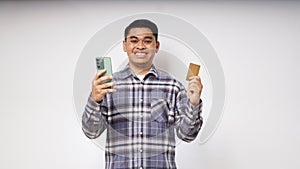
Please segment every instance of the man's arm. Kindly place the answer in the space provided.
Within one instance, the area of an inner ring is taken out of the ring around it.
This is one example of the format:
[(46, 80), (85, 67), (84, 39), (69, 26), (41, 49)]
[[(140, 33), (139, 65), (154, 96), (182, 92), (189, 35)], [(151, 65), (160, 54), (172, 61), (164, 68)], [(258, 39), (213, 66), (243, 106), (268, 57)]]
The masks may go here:
[(199, 132), (203, 123), (203, 120), (201, 116), (202, 108), (202, 101), (200, 98), (203, 86), (202, 85), (201, 80), (199, 76), (194, 76), (190, 78), (187, 93), (183, 86), (177, 96), (177, 101), (176, 105), (177, 109), (176, 116), (176, 125), (177, 136), (184, 141), (189, 142), (194, 140)]
[(115, 92), (115, 90), (109, 88), (115, 85), (115, 83), (113, 82), (103, 84), (101, 83), (107, 80), (112, 80), (112, 76), (102, 76), (105, 72), (107, 70), (100, 70), (95, 76), (92, 82), (92, 90), (91, 95), (90, 95), (82, 117), (82, 127), (83, 131), (88, 138), (92, 139), (96, 138), (101, 135), (101, 133), (105, 130), (107, 126), (106, 121), (103, 115), (107, 113), (107, 108), (106, 99), (104, 99), (107, 93)]
[(183, 89), (178, 96), (177, 99), (179, 99), (179, 101), (177, 105), (176, 120), (176, 128), (177, 136), (184, 141), (189, 142), (193, 141), (195, 139), (199, 132), (203, 123), (203, 120), (201, 116), (202, 108), (202, 100), (200, 100), (198, 104), (196, 106), (192, 105), (188, 98), (187, 97), (186, 93)]
[(84, 112), (82, 116), (82, 129), (84, 133), (88, 138), (93, 139), (94, 139), (100, 136), (102, 132), (106, 129), (106, 122), (104, 117), (102, 114), (102, 112), (107, 112), (107, 108), (106, 108), (103, 106), (101, 106), (90, 96), (86, 105), (85, 108)]

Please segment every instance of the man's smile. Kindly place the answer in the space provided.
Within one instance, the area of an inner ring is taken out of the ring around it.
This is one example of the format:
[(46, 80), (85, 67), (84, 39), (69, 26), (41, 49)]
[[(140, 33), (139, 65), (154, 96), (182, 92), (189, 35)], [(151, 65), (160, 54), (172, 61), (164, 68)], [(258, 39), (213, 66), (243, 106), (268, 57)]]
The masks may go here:
[(134, 53), (136, 56), (143, 57), (147, 55), (147, 52), (142, 52), (138, 51), (140, 52), (134, 52)]

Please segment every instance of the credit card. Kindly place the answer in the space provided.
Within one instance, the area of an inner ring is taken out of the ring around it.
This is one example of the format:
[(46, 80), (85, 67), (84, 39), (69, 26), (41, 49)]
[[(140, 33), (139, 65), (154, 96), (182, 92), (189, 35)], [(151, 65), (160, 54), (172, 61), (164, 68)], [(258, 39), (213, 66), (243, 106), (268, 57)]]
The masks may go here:
[(193, 76), (198, 76), (198, 74), (200, 70), (200, 65), (192, 63), (190, 63), (189, 66), (186, 78), (186, 80), (190, 80), (188, 79)]

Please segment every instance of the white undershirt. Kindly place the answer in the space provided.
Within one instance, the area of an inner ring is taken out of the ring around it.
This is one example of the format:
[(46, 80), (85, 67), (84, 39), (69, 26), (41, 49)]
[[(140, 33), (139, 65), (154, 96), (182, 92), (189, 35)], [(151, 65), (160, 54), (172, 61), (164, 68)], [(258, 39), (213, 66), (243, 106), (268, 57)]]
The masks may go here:
[(135, 75), (141, 80), (139, 81), (143, 81), (143, 80), (145, 76), (146, 75)]

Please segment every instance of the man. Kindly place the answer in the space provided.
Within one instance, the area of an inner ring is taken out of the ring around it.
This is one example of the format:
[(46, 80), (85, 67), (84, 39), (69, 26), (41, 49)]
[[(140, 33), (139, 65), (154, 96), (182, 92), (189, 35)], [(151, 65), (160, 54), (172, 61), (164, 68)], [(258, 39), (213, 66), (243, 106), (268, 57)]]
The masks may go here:
[[(87, 137), (92, 139), (98, 137), (107, 128), (107, 136), (105, 152), (106, 162), (106, 169), (125, 168), (172, 168), (176, 168), (175, 157), (175, 130), (177, 137), (187, 142), (189, 142), (195, 139), (202, 125), (202, 119), (201, 114), (202, 102), (200, 98), (202, 87), (200, 77), (196, 76), (190, 78), (187, 92), (181, 83), (168, 75), (156, 69), (153, 63), (154, 56), (158, 52), (160, 45), (158, 38), (158, 30), (156, 25), (148, 20), (143, 19), (132, 22), (125, 30), (125, 38), (123, 42), (123, 50), (127, 53), (129, 61), (128, 65), (122, 70), (113, 74), (113, 77), (107, 76), (102, 76), (106, 70), (99, 71), (94, 78), (92, 84), (92, 91), (85, 109), (82, 119), (82, 128)], [(113, 82), (103, 84), (103, 82), (109, 80)]]

